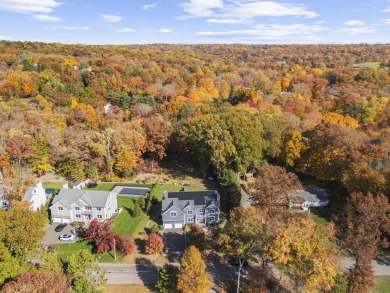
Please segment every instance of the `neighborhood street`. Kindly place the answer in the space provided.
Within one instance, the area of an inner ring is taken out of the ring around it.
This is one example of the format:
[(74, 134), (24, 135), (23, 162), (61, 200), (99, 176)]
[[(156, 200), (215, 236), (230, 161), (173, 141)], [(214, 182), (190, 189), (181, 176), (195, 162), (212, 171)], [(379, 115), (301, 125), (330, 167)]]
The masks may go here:
[[(372, 260), (373, 271), (375, 276), (390, 276), (390, 258), (377, 258)], [(342, 269), (346, 270), (350, 268), (354, 265), (354, 261), (355, 262), (353, 258), (342, 258), (340, 262), (340, 265)]]

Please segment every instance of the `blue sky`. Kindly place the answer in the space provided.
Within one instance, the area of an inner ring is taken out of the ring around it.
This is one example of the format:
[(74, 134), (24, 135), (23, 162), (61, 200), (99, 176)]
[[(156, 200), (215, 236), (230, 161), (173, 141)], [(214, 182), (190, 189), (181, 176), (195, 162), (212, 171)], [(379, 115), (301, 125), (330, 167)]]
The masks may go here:
[(268, 1), (246, 0), (89, 0), (0, 0), (0, 39), (20, 41), (32, 41), (95, 44), (135, 44), (158, 43), (267, 43), (277, 44), (284, 43), (390, 43), (390, 0), (272, 0)]

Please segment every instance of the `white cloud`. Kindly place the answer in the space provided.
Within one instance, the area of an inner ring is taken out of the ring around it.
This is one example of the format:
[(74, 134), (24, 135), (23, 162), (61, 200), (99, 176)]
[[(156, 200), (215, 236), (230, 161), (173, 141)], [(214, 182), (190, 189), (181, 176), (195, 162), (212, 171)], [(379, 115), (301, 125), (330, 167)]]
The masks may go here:
[(156, 3), (152, 3), (154, 4), (145, 4), (143, 7), (144, 10), (148, 10), (156, 7)]
[[(265, 24), (255, 25), (254, 29), (246, 30), (219, 31), (199, 32), (197, 34), (198, 36), (225, 37), (234, 37), (239, 39), (246, 38), (256, 39), (275, 40), (280, 39), (283, 37), (297, 35), (306, 35), (306, 37), (314, 33), (323, 31), (328, 29), (324, 27), (319, 25), (313, 25), (297, 24), (287, 25)], [(312, 36), (313, 39), (317, 37)]]
[(383, 19), (379, 21), (382, 23), (383, 24), (390, 25), (390, 19)]
[(49, 13), (53, 11), (53, 9), (61, 5), (63, 3), (57, 2), (54, 0), (1, 0), (0, 3), (0, 10), (4, 10), (21, 13)]
[(346, 28), (338, 29), (342, 32), (349, 34), (357, 34), (370, 33), (375, 32), (375, 30), (371, 28), (365, 27), (355, 27), (353, 28)]
[(212, 10), (218, 8), (223, 8), (223, 1), (221, 0), (191, 0), (190, 2), (186, 2), (181, 4), (184, 10), (184, 11), (189, 14), (185, 16), (182, 18), (195, 17), (210, 17), (214, 15), (216, 13)]
[(364, 25), (364, 22), (359, 20), (352, 20), (345, 22), (345, 25), (352, 26), (360, 26)]
[(126, 33), (130, 32), (134, 32), (137, 30), (130, 28), (124, 28), (117, 30), (117, 32)]
[(191, 0), (190, 2), (186, 2), (181, 4), (187, 15), (181, 17), (181, 19), (195, 17), (211, 17), (214, 19), (237, 19), (242, 21), (245, 20), (250, 20), (256, 17), (270, 16), (274, 17), (285, 16), (302, 16), (308, 18), (318, 17), (318, 14), (307, 9), (305, 5), (301, 4), (289, 4), (279, 3), (272, 1), (259, 1), (255, 0), (239, 1), (230, 1), (227, 5), (221, 0)]
[(226, 24), (231, 24), (248, 23), (252, 23), (252, 21), (243, 19), (219, 19), (211, 18), (213, 19), (208, 19), (207, 22), (209, 23)]
[(62, 18), (46, 15), (38, 14), (40, 15), (34, 15), (31, 17), (35, 20), (37, 20), (47, 22), (60, 22), (64, 20)]
[(53, 27), (43, 27), (47, 29), (64, 30), (91, 30), (91, 27), (78, 27), (62, 26), (57, 26)]
[(387, 8), (381, 12), (390, 12), (390, 7)]
[(173, 31), (170, 29), (165, 28), (162, 28), (156, 32), (164, 33), (168, 33)]
[(101, 15), (101, 20), (107, 22), (115, 23), (116, 22), (120, 22), (123, 18), (122, 16), (112, 15), (107, 15), (103, 14), (105, 15)]
[(1, 36), (0, 34), (0, 40), (14, 40), (12, 38), (5, 36)]

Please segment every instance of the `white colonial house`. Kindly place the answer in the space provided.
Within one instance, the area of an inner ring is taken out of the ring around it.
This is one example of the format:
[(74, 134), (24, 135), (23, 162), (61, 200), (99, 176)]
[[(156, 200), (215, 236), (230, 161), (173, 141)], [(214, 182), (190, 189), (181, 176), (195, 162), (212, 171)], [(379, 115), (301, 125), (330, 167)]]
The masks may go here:
[(110, 218), (118, 212), (117, 195), (115, 192), (109, 191), (82, 190), (76, 189), (61, 189), (59, 193), (54, 197), (50, 209), (52, 222), (57, 223), (70, 223), (77, 221), (85, 222), (87, 224), (94, 219), (98, 219), (100, 222)]
[(23, 200), (29, 202), (30, 204), (30, 208), (35, 211), (36, 211), (40, 210), (43, 205), (45, 205), (48, 199), (48, 195), (45, 192), (45, 190), (42, 185), (42, 182), (38, 182), (35, 187), (31, 187), (25, 192)]
[(308, 210), (313, 207), (321, 207), (328, 206), (330, 201), (329, 202), (329, 197), (325, 191), (325, 190), (315, 187), (307, 187), (301, 190), (297, 190), (294, 194), (289, 194), (289, 204), (290, 208), (292, 207), (296, 207), (300, 208), (304, 210)]

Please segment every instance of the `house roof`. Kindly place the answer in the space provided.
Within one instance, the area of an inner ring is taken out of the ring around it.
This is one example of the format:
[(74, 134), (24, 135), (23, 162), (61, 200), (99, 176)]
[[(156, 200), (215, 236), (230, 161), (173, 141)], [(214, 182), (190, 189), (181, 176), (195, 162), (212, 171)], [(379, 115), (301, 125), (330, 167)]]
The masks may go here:
[(169, 209), (173, 206), (180, 210), (182, 210), (189, 206), (195, 207), (196, 206), (206, 206), (213, 202), (218, 202), (218, 192), (213, 190), (208, 191), (190, 191), (170, 192), (166, 192), (164, 198), (162, 202), (162, 211), (163, 213)]
[(303, 198), (305, 202), (316, 202), (329, 200), (329, 197), (326, 192), (322, 189), (321, 189), (314, 187), (309, 187), (299, 190), (297, 190), (296, 195), (296, 196), (301, 197)]
[(194, 201), (195, 206), (196, 205), (204, 205), (206, 201), (206, 198), (213, 200), (217, 200), (217, 198), (218, 192), (213, 190), (210, 190), (206, 191), (190, 191), (172, 192), (168, 192), (167, 195), (167, 199), (171, 199), (176, 198), (180, 201)]
[(37, 187), (29, 187), (25, 193), (23, 199), (26, 201), (31, 201), (33, 194), (33, 190)]
[(110, 193), (110, 191), (83, 190), (71, 189), (61, 189), (59, 193), (55, 196), (52, 202), (52, 205), (59, 203), (71, 209), (71, 204), (77, 201), (78, 204), (83, 205), (83, 201), (92, 207), (105, 207)]
[(133, 195), (147, 195), (150, 191), (150, 189), (148, 188), (143, 188), (129, 187), (125, 187), (119, 192), (119, 194), (124, 195), (128, 194)]
[(83, 182), (79, 180), (77, 180), (73, 182), (73, 186), (77, 186)]

